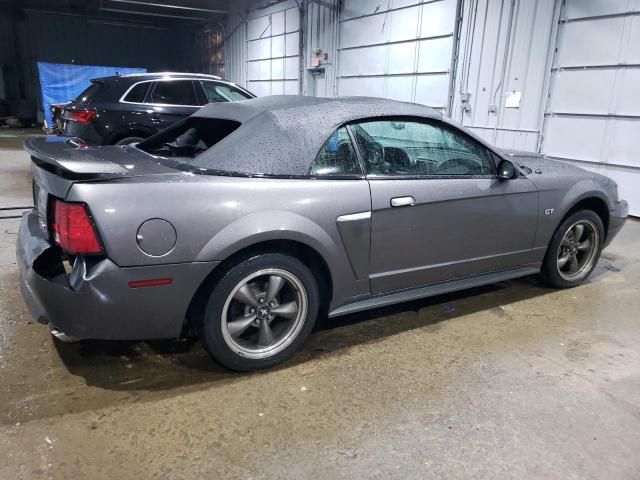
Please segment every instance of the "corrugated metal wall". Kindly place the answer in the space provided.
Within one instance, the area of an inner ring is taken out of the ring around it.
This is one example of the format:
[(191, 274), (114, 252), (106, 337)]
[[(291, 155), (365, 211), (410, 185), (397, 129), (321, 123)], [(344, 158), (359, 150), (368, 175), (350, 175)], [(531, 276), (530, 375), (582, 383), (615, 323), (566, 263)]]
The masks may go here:
[(300, 20), (299, 9), (295, 4), (289, 8), (285, 1), (276, 11), (262, 12), (255, 12), (247, 21), (247, 88), (258, 96), (285, 94), (298, 94), (300, 90)]
[(247, 47), (246, 42), (246, 25), (245, 16), (243, 12), (243, 2), (232, 2), (232, 4), (225, 28), (224, 52), (225, 74), (225, 78), (246, 88), (246, 70), (245, 66), (246, 60), (246, 51)]
[(633, 215), (640, 215), (640, 86), (640, 0), (567, 0), (562, 11), (558, 36), (557, 48), (552, 71), (552, 79), (545, 123), (542, 151), (549, 156), (569, 161), (587, 169), (608, 175), (619, 183), (622, 195), (630, 202), (630, 210)]
[[(640, 0), (458, 0), (377, 0), (331, 0), (304, 2), (304, 68), (308, 68), (313, 48), (320, 48), (330, 55), (324, 73), (315, 77), (305, 70), (301, 92), (311, 95), (364, 94), (406, 99), (441, 107), (447, 106), (447, 96), (453, 98), (450, 116), (497, 146), (541, 152), (613, 176), (622, 187), (623, 194), (631, 201), (631, 212), (640, 215), (640, 163), (637, 154), (640, 142)], [(234, 80), (244, 80), (240, 68), (246, 61), (246, 51), (242, 51), (238, 37), (246, 34), (241, 25), (232, 36), (226, 50), (232, 54)], [(454, 57), (456, 79), (449, 85), (448, 62)], [(456, 6), (460, 15), (456, 30)], [(432, 42), (433, 48), (422, 48)]]
[(343, 9), (340, 13), (338, 95), (369, 95), (425, 104), (443, 110), (448, 109), (457, 7), (457, 0), (428, 0), (424, 1), (389, 0), (385, 2), (364, 2), (360, 0), (345, 0)]
[[(325, 1), (307, 3), (304, 15), (305, 20), (304, 24), (306, 28), (304, 58), (303, 94), (322, 97), (337, 96), (338, 38), (340, 0), (323, 0)], [(327, 61), (322, 61), (324, 70), (313, 73), (308, 70), (313, 53), (317, 47), (329, 55)]]
[(463, 19), (461, 27), (452, 118), (470, 128), (490, 142), (502, 147), (536, 151), (538, 146), (550, 62), (549, 53), (553, 46), (555, 31), (554, 26), (559, 10), (559, 0), (466, 0), (462, 11)]
[(274, 94), (296, 94), (300, 92), (300, 18), (298, 4), (293, 0), (289, 0), (264, 7), (264, 2), (246, 1), (232, 2), (227, 24), (224, 49), (227, 78), (246, 87), (258, 96)]

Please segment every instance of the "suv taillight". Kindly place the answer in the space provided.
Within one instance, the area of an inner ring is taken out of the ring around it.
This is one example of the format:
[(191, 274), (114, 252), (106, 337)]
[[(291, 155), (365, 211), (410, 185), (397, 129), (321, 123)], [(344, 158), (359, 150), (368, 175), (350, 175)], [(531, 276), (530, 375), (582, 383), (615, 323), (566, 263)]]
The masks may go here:
[(87, 206), (82, 203), (70, 203), (59, 200), (54, 200), (54, 220), (52, 229), (55, 242), (65, 251), (73, 255), (93, 255), (104, 254), (104, 250), (92, 220)]
[(96, 110), (67, 110), (67, 115), (69, 120), (78, 122), (83, 125), (88, 125), (95, 118), (96, 114)]

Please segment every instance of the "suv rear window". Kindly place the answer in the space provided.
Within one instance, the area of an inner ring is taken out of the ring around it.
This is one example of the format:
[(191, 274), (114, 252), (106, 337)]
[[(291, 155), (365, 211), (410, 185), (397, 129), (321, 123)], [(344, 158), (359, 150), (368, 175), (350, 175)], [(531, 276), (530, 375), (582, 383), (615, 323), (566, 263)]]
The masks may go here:
[(102, 89), (102, 84), (98, 82), (92, 82), (89, 87), (88, 87), (81, 93), (75, 98), (74, 103), (91, 103), (93, 99), (97, 96), (98, 92)]
[(126, 96), (123, 100), (127, 102), (138, 103), (143, 103), (145, 99), (147, 93), (152, 82), (143, 82), (145, 83), (140, 83), (136, 85), (128, 92)]
[(167, 81), (157, 81), (151, 94), (151, 103), (160, 104), (197, 106), (198, 104), (192, 80), (169, 80)]
[(183, 163), (188, 163), (200, 154), (207, 150), (237, 129), (241, 124), (235, 121), (219, 119), (193, 117), (189, 117), (150, 137), (137, 145), (139, 149), (156, 156), (175, 159)]

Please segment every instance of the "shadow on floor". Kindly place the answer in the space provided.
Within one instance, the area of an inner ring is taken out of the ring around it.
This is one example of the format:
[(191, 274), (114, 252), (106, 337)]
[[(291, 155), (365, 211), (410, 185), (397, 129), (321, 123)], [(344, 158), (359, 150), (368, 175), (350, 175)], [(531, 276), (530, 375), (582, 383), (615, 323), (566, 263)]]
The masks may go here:
[[(199, 342), (192, 339), (183, 340), (134, 342), (89, 341), (67, 344), (54, 341), (58, 353), (71, 374), (83, 377), (87, 384), (109, 390), (134, 392), (139, 391), (164, 391), (188, 387), (203, 388), (213, 384), (237, 381), (250, 374), (240, 374), (228, 371), (214, 362)], [(291, 360), (276, 368), (283, 369), (327, 355), (352, 346), (380, 341), (386, 337), (414, 329), (437, 328), (439, 323), (477, 312), (492, 309), (542, 295), (552, 291), (540, 285), (535, 277), (531, 277), (419, 300), (335, 318), (319, 318), (316, 330), (301, 351)], [(402, 315), (401, 319), (393, 320), (397, 315)]]

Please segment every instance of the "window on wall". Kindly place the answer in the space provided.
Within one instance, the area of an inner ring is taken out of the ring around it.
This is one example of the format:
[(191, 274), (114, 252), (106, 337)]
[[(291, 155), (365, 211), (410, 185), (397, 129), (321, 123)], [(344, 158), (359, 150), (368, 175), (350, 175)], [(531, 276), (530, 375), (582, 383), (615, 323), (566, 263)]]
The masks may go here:
[(463, 133), (437, 122), (424, 122), (397, 120), (383, 120), (377, 121), (361, 122), (353, 125), (352, 129), (368, 175), (387, 175), (410, 176), (414, 175), (457, 176), (482, 176), (494, 174), (494, 165), (489, 153), (485, 147)]
[(319, 152), (313, 164), (310, 172), (312, 176), (337, 175), (361, 175), (361, 171), (355, 153), (351, 140), (345, 127), (341, 127), (334, 132), (327, 140)]

